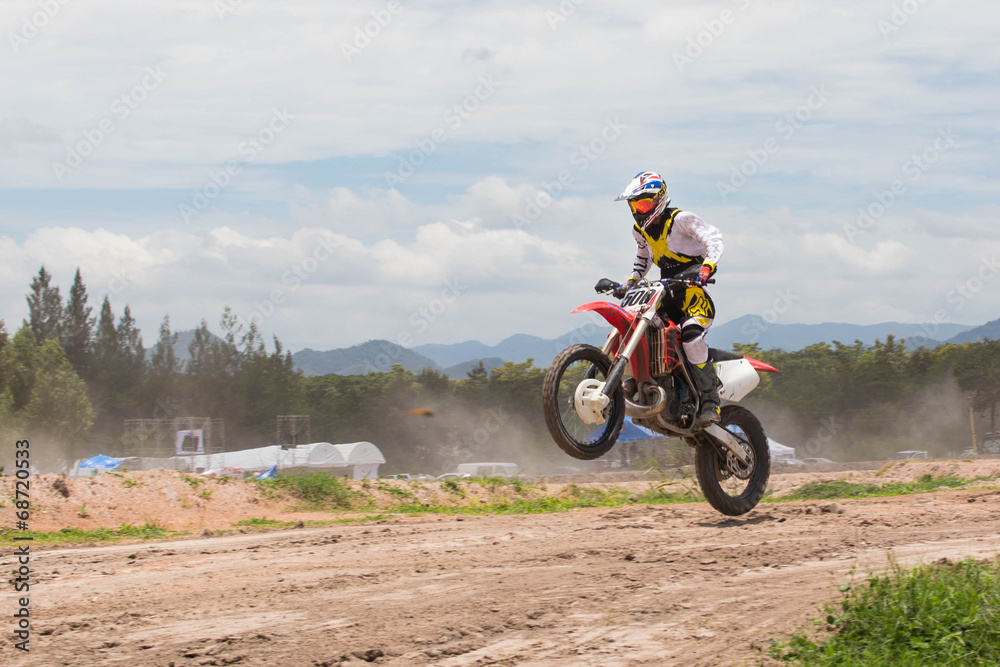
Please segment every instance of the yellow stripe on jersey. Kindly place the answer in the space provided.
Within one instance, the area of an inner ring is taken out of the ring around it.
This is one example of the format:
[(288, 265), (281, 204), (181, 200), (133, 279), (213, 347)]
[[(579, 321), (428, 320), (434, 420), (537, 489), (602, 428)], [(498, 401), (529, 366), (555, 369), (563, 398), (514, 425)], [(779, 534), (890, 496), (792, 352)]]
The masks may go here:
[(673, 225), (675, 216), (680, 212), (680, 209), (674, 209), (669, 217), (662, 226), (662, 232), (659, 238), (654, 238), (636, 222), (635, 227), (642, 235), (651, 249), (654, 264), (660, 267), (662, 258), (668, 258), (679, 265), (692, 264), (698, 261), (698, 258), (676, 253), (670, 250), (667, 243), (667, 238)]

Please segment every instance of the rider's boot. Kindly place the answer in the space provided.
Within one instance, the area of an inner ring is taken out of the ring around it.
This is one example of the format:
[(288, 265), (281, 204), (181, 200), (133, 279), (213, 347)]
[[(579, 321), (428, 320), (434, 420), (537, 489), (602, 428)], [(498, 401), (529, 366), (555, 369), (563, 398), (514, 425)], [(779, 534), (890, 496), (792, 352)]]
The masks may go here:
[(692, 376), (699, 394), (701, 406), (697, 421), (699, 426), (703, 428), (720, 421), (719, 381), (715, 369), (714, 363), (709, 360), (700, 365), (690, 364)]

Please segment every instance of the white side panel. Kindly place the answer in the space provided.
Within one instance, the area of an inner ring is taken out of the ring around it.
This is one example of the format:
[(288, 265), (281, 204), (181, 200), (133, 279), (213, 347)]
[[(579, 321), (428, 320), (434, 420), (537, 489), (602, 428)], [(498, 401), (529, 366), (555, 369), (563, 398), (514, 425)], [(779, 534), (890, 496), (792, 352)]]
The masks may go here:
[(737, 402), (751, 392), (760, 383), (760, 378), (757, 372), (746, 359), (721, 361), (716, 364), (717, 374), (723, 386), (720, 390), (720, 397), (725, 400)]

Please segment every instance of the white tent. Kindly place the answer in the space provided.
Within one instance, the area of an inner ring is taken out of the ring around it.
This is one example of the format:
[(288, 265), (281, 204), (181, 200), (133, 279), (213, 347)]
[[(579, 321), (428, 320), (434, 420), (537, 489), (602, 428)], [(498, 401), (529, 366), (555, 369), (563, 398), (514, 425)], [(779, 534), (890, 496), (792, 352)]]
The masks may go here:
[(378, 466), (386, 462), (382, 452), (371, 442), (362, 442), (343, 444), (333, 444), (326, 442), (321, 442), (297, 446), (289, 452), (292, 456), (284, 467), (327, 468), (350, 468), (354, 479), (361, 479), (378, 476)]
[(794, 448), (783, 445), (774, 441), (769, 438), (768, 443), (771, 461), (779, 461), (783, 460), (794, 459), (796, 451)]
[(176, 456), (169, 459), (172, 467), (198, 471), (233, 469), (255, 472), (267, 470), (274, 466), (281, 470), (297, 468), (336, 470), (346, 472), (355, 479), (378, 476), (378, 465), (385, 463), (385, 458), (377, 447), (369, 442), (338, 444), (321, 442), (301, 445), (287, 450), (278, 445), (207, 455)]

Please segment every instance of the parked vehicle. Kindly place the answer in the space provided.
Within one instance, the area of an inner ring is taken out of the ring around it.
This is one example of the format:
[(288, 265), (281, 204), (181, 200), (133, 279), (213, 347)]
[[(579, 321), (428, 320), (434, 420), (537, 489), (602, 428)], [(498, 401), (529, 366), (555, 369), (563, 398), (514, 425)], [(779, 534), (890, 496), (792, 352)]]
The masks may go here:
[(510, 477), (518, 475), (520, 471), (520, 466), (515, 463), (482, 462), (484, 463), (464, 463), (457, 466), (455, 472), (461, 474), (467, 474), (473, 477), (487, 476), (506, 477)]
[(816, 463), (833, 463), (833, 461), (829, 459), (825, 458), (820, 458), (808, 458), (802, 459), (803, 463), (811, 464)]
[[(720, 423), (699, 426), (700, 400), (682, 345), (678, 325), (660, 319), (656, 310), (667, 294), (673, 295), (693, 284), (695, 275), (682, 274), (674, 278), (654, 282), (640, 281), (617, 304), (598, 300), (578, 307), (574, 312), (596, 311), (614, 327), (602, 349), (582, 344), (570, 346), (555, 357), (543, 381), (543, 407), (548, 430), (559, 447), (570, 456), (586, 460), (597, 459), (615, 447), (626, 414), (637, 424), (666, 436), (682, 438), (696, 450), (695, 465), (700, 487), (711, 505), (725, 515), (742, 515), (755, 507), (765, 492), (770, 472), (770, 459), (767, 438), (758, 419), (744, 407), (729, 404), (722, 408)], [(758, 371), (777, 372), (775, 368), (748, 357), (712, 349), (709, 358), (716, 365), (722, 399), (737, 403), (758, 385)], [(594, 287), (598, 293), (612, 293), (620, 285), (604, 278)]]
[(902, 450), (890, 456), (888, 460), (928, 459), (928, 452), (919, 450)]
[(572, 466), (557, 466), (555, 467), (548, 468), (542, 471), (542, 475), (559, 475), (578, 474), (582, 471), (580, 468)]
[(450, 472), (439, 475), (436, 479), (440, 480), (453, 479), (468, 479), (472, 478), (472, 475), (467, 473), (462, 473)]

